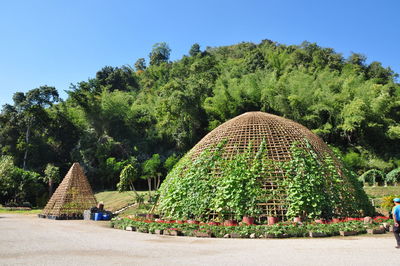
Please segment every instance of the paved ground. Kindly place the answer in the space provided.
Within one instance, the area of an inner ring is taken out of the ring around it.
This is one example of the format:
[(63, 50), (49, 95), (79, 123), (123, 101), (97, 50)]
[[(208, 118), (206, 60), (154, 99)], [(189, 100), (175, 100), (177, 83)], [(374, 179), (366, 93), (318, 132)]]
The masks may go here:
[(117, 230), (106, 227), (105, 222), (81, 221), (56, 221), (36, 218), (35, 216), (21, 215), (0, 214), (0, 265), (128, 265), (272, 265), (400, 265), (400, 251), (394, 248), (394, 237), (390, 234), (377, 237), (361, 236), (357, 237), (313, 239), (204, 239), (184, 237), (161, 236)]

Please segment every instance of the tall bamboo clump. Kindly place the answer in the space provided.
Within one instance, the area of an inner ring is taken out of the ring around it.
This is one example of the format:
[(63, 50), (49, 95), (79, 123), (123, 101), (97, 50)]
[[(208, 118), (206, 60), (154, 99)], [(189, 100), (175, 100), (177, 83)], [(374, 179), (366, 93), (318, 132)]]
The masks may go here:
[(44, 209), (42, 215), (44, 217), (58, 219), (78, 218), (82, 217), (84, 210), (90, 209), (92, 207), (98, 205), (90, 185), (79, 163), (74, 163), (54, 193)]
[[(192, 168), (196, 168), (191, 161), (196, 165), (196, 160), (208, 160), (204, 155), (211, 154), (223, 144), (221, 156), (225, 161), (235, 160), (238, 154), (243, 154), (249, 151), (250, 145), (255, 156), (259, 151), (260, 147), (265, 146), (265, 162), (259, 175), (261, 179), (259, 183), (262, 189), (270, 196), (257, 204), (261, 210), (259, 217), (275, 216), (284, 220), (288, 218), (287, 214), (290, 203), (287, 186), (284, 181), (292, 174), (297, 173), (297, 169), (291, 169), (292, 173), (288, 173), (284, 165), (293, 161), (293, 146), (299, 147), (307, 154), (313, 154), (316, 164), (325, 165), (327, 158), (332, 158), (334, 168), (344, 192), (343, 201), (347, 196), (347, 201), (358, 201), (358, 196), (359, 191), (358, 184), (343, 171), (344, 168), (324, 141), (305, 127), (289, 119), (262, 112), (249, 112), (238, 116), (220, 125), (200, 140), (176, 166), (172, 172), (168, 175), (161, 188), (160, 200), (161, 212), (165, 211), (174, 214), (176, 207), (170, 208), (170, 202), (177, 202), (177, 196), (183, 193), (173, 191), (180, 187), (186, 177), (193, 176)], [(216, 178), (225, 178), (224, 171), (216, 166), (209, 173)], [(314, 185), (315, 189), (319, 189), (319, 193), (324, 193), (324, 188)], [(334, 195), (336, 190), (327, 186), (331, 191), (326, 192)], [(219, 187), (215, 187), (210, 190), (218, 192)], [(202, 200), (194, 198), (192, 202), (199, 202)], [(365, 202), (365, 197), (361, 200)]]

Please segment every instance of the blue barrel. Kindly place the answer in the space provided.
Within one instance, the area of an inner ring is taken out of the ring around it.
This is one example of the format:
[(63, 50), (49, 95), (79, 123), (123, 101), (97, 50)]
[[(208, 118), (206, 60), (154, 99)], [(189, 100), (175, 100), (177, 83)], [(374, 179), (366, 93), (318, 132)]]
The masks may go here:
[(103, 213), (99, 212), (97, 213), (95, 213), (94, 218), (95, 222), (96, 221), (102, 220), (103, 216)]
[(102, 219), (105, 220), (110, 220), (111, 218), (110, 214), (106, 213), (104, 213)]

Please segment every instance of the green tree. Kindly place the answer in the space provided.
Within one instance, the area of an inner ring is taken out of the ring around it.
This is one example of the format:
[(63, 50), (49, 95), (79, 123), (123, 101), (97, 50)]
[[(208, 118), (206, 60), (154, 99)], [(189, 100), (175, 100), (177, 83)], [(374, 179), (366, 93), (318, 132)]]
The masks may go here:
[(140, 58), (135, 62), (134, 66), (137, 72), (138, 71), (144, 71), (146, 69), (146, 65), (145, 60), (144, 58)]
[(192, 57), (197, 55), (201, 53), (200, 46), (198, 43), (196, 43), (192, 45), (189, 51), (189, 55), (192, 56)]
[(27, 201), (33, 204), (35, 204), (38, 197), (43, 191), (39, 182), (41, 179), (40, 175), (34, 172), (24, 170), (15, 166), (10, 156), (0, 156), (0, 199), (4, 202), (8, 202), (12, 201), (18, 204), (20, 204)]
[(161, 63), (168, 62), (170, 55), (171, 50), (168, 45), (167, 43), (163, 42), (159, 43), (154, 44), (151, 52), (149, 55), (150, 61), (150, 65), (160, 65)]
[(13, 182), (12, 175), (14, 168), (13, 158), (10, 156), (1, 156), (0, 159), (0, 194), (3, 202), (5, 198), (9, 198), (11, 196), (9, 194), (12, 187)]
[(122, 170), (120, 174), (120, 180), (118, 184), (117, 183), (117, 188), (119, 192), (130, 190), (133, 190), (136, 196), (136, 198), (140, 198), (140, 196), (137, 191), (134, 185), (134, 183), (138, 178), (139, 172), (137, 166), (137, 161), (135, 160), (130, 164), (126, 165)]
[(143, 174), (142, 178), (148, 181), (149, 196), (151, 196), (152, 184), (152, 178), (154, 181), (154, 189), (157, 191), (161, 183), (161, 168), (162, 164), (161, 162), (160, 155), (158, 154), (153, 154), (151, 158), (145, 161), (142, 166), (144, 176)]
[(23, 162), (23, 169), (26, 170), (28, 161), (28, 154), (30, 147), (30, 143), (31, 133), (35, 124), (38, 120), (42, 120), (41, 122), (45, 121), (47, 115), (44, 109), (45, 108), (50, 106), (54, 103), (59, 101), (59, 96), (57, 91), (54, 87), (44, 86), (28, 91), (26, 94), (19, 92), (15, 93), (13, 97), (16, 116), (21, 122), (25, 128), (25, 132), (24, 137), (19, 144), (24, 151)]
[(54, 190), (54, 184), (59, 183), (61, 179), (60, 173), (59, 171), (59, 167), (57, 167), (53, 164), (49, 164), (51, 163), (47, 164), (44, 174), (45, 174), (43, 179), (48, 185), (49, 198), (51, 198), (52, 195)]

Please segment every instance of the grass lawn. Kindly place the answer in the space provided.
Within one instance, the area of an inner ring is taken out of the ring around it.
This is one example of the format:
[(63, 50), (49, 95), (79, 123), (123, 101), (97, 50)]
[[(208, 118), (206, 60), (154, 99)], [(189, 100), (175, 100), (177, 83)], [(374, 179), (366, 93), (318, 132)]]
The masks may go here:
[(390, 214), (389, 213), (388, 210), (380, 207), (381, 203), (383, 202), (383, 198), (387, 196), (395, 195), (396, 196), (400, 196), (400, 186), (386, 186), (388, 187), (380, 186), (365, 186), (364, 189), (367, 194), (372, 200), (375, 206), (377, 212), (378, 212), (386, 216)]
[(0, 214), (31, 214), (38, 214), (42, 212), (42, 209), (23, 210), (12, 210), (4, 208), (0, 208)]
[[(98, 202), (102, 201), (106, 210), (115, 211), (135, 202), (135, 193), (132, 191), (121, 192), (115, 191), (105, 191), (97, 193), (96, 192), (95, 196)], [(146, 200), (147, 200), (148, 191), (138, 191), (139, 194), (144, 195)]]
[(400, 186), (386, 186), (388, 187), (380, 186), (374, 186), (376, 187), (370, 186), (365, 186), (364, 189), (367, 194), (372, 198), (381, 198), (386, 196), (395, 195), (400, 195)]

